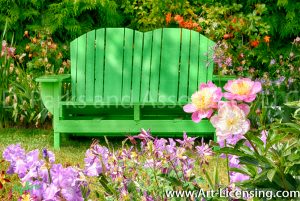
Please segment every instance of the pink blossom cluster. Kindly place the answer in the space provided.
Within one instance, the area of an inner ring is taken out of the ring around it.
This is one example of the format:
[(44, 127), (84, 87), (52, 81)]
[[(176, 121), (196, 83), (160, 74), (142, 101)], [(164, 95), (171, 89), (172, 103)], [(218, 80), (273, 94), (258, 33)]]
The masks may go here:
[[(192, 120), (198, 124), (203, 118), (209, 118), (212, 124), (216, 129), (217, 140), (220, 146), (223, 147), (227, 144), (235, 145), (240, 139), (244, 139), (244, 135), (250, 130), (250, 122), (247, 116), (249, 114), (250, 108), (248, 104), (254, 101), (257, 95), (262, 89), (261, 83), (257, 81), (252, 81), (247, 78), (240, 78), (235, 80), (229, 80), (224, 87), (225, 92), (223, 94), (220, 87), (218, 87), (211, 82), (205, 84), (201, 84), (198, 91), (193, 94), (191, 98), (191, 102), (183, 107), (184, 111), (192, 114)], [(230, 175), (232, 182), (236, 182), (248, 179), (248, 177), (239, 173), (232, 173)], [(239, 160), (230, 155), (230, 164), (239, 168)], [(221, 99), (226, 97), (227, 101)]]

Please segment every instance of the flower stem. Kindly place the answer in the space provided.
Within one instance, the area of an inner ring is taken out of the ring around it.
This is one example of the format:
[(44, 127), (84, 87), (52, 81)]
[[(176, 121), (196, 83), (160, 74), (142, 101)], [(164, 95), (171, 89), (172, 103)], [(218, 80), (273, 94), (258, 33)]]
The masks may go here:
[(250, 144), (253, 148), (255, 152), (259, 155), (260, 155), (258, 151), (251, 140), (251, 138), (250, 140), (246, 134), (245, 136), (247, 140), (248, 140)]

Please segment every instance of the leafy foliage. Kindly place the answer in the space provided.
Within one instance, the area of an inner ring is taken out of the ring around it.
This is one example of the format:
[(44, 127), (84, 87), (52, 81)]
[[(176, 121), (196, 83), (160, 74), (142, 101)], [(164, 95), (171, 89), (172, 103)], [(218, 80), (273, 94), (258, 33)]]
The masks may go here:
[[(82, 1), (62, 0), (64, 1), (46, 0), (39, 1), (33, 0), (21, 0), (17, 1), (11, 0), (8, 1), (4, 0), (0, 0), (0, 24), (5, 24), (6, 20), (8, 23), (7, 32), (16, 35), (16, 42), (21, 42), (24, 31), (26, 30), (37, 33), (42, 31), (54, 35), (54, 38), (63, 41), (69, 41), (74, 38), (93, 29), (105, 26), (122, 26), (122, 17), (118, 12), (116, 3), (111, 0), (86, 0)], [(0, 31), (3, 31), (4, 27), (0, 27)]]

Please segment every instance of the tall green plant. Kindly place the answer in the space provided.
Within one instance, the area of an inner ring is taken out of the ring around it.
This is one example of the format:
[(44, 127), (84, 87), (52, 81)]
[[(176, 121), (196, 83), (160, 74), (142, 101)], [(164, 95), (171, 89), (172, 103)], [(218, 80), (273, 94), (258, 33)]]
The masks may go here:
[(9, 83), (9, 71), (10, 67), (13, 62), (12, 57), (14, 53), (14, 48), (8, 46), (7, 42), (4, 39), (6, 32), (7, 23), (6, 23), (2, 36), (1, 40), (2, 46), (1, 45), (0, 64), (0, 102), (1, 100), (0, 107), (0, 128), (4, 127), (7, 123), (7, 119), (6, 101), (6, 97), (5, 95), (8, 89)]

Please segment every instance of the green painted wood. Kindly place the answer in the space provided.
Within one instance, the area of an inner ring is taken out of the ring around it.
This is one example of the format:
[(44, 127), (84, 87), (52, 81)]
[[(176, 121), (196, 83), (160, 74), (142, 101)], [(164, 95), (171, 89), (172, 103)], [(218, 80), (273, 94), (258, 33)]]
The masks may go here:
[(69, 80), (70, 75), (44, 76), (36, 79), (41, 85), (41, 94), (44, 104), (53, 115), (54, 146), (57, 150), (60, 146), (60, 134), (65, 133), (79, 133), (83, 135), (109, 135), (113, 136), (139, 132), (140, 128), (151, 128), (153, 134), (173, 136), (185, 131), (189, 134), (204, 135), (212, 135), (215, 131), (209, 121), (205, 120), (198, 124), (191, 121), (190, 116), (182, 111), (182, 107), (188, 100), (187, 96), (194, 92), (200, 82), (212, 79), (213, 64), (210, 52), (214, 43), (198, 33), (189, 30), (172, 28), (160, 29), (145, 33), (121, 28), (108, 28), (94, 31), (85, 34), (71, 42), (71, 65), (72, 101), (62, 101), (62, 83)]
[(161, 60), (160, 74), (159, 91), (159, 101), (172, 101), (177, 102), (178, 77), (179, 65), (180, 43), (180, 29), (171, 28), (163, 29), (162, 45)]
[(134, 105), (134, 120), (140, 120), (141, 114), (140, 109), (140, 105)]
[(106, 29), (106, 38), (105, 61), (105, 65), (104, 88), (104, 100), (107, 102), (117, 102), (121, 100), (122, 82), (123, 57), (124, 34), (124, 28), (109, 28), (111, 29)]
[(149, 101), (152, 102), (158, 101), (158, 97), (159, 79), (159, 72), (161, 64), (161, 49), (162, 33), (162, 29), (158, 29), (153, 31), (152, 53), (151, 64), (151, 69), (150, 86), (149, 97)]
[(57, 92), (61, 92), (61, 89), (57, 87), (56, 83), (60, 83), (68, 81), (70, 81), (70, 74), (66, 74), (62, 75), (48, 75), (42, 76), (36, 79), (37, 82), (40, 82), (40, 93), (43, 103), (50, 113), (51, 111), (52, 115), (54, 111), (54, 100), (58, 98), (59, 99), (61, 95), (59, 93), (59, 96), (56, 96)]
[(142, 53), (143, 33), (139, 32), (140, 31), (135, 31), (134, 34), (134, 44), (133, 63), (132, 84), (132, 93), (131, 97), (132, 103), (139, 103), (140, 93), (141, 72)]
[[(106, 106), (121, 106), (123, 105), (125, 107), (135, 105), (134, 103), (124, 104), (124, 103), (120, 101), (121, 102), (112, 103), (114, 102), (87, 102), (81, 103), (83, 102), (69, 101), (64, 101), (60, 102), (60, 106), (61, 105), (78, 106), (80, 106), (79, 107), (84, 105), (89, 106), (97, 107)], [(182, 105), (184, 104), (180, 104), (176, 102), (167, 101), (163, 102), (154, 101), (156, 102), (151, 102), (137, 103), (140, 105), (150, 105), (160, 107), (167, 106), (165, 107), (170, 106)]]
[(76, 87), (76, 100), (80, 102), (84, 102), (86, 99), (86, 75), (85, 77), (86, 71), (86, 46), (87, 48), (86, 39), (86, 33), (78, 38), (78, 49), (77, 68)]
[(207, 82), (207, 72), (208, 74), (207, 67), (207, 38), (201, 35), (200, 36), (199, 56), (199, 63), (198, 80), (198, 85), (204, 82)]
[(40, 83), (40, 92), (42, 101), (44, 105), (47, 109), (49, 112), (53, 114), (54, 108), (54, 103), (53, 101), (55, 97), (54, 96), (54, 87), (53, 83), (49, 82), (44, 82)]
[(151, 69), (151, 64), (152, 38), (152, 32), (146, 32), (145, 34), (144, 32), (143, 47), (143, 56), (142, 67), (141, 72), (142, 70), (141, 77), (141, 87), (140, 102), (148, 102), (149, 98), (150, 77)]
[(77, 65), (78, 51), (77, 47), (78, 43), (78, 39), (74, 39), (70, 44), (70, 58), (72, 62), (71, 63), (71, 67), (72, 87), (72, 94), (75, 101), (76, 95), (77, 97), (76, 91), (77, 85), (76, 87), (77, 73)]
[(59, 150), (60, 148), (60, 141), (61, 137), (59, 132), (54, 132), (54, 148), (55, 150)]
[(59, 82), (66, 81), (66, 82), (70, 81), (71, 75), (69, 74), (61, 74), (59, 75), (46, 75), (36, 78), (35, 81), (40, 82), (50, 82), (48, 83)]
[(132, 75), (133, 57), (133, 47), (134, 31), (130, 29), (126, 28), (125, 29), (125, 35), (124, 55), (123, 77), (122, 92), (122, 103), (130, 103), (131, 101)]
[(213, 54), (213, 48), (215, 44), (214, 42), (208, 39), (206, 40), (207, 42), (207, 67), (208, 65), (207, 70), (207, 81), (212, 81), (213, 77), (213, 68), (214, 68), (212, 56)]
[(202, 120), (199, 124), (195, 124), (193, 121), (189, 120), (142, 120), (138, 121), (132, 120), (75, 120), (77, 121), (69, 120), (61, 120), (58, 127), (59, 132), (64, 133), (102, 133), (114, 135), (121, 135), (127, 134), (131, 132), (139, 132), (141, 128), (151, 128), (151, 133), (172, 133), (179, 132), (182, 136), (183, 131), (190, 133), (197, 133), (203, 135), (211, 135), (215, 130), (211, 124), (208, 120)]
[(96, 32), (96, 41), (95, 60), (95, 87), (94, 91), (95, 99), (94, 97), (95, 102), (101, 102), (103, 99), (103, 94), (104, 70), (104, 63), (105, 49), (104, 45), (105, 39), (105, 29), (98, 29)]
[(86, 79), (86, 101), (90, 102), (94, 101), (95, 80), (95, 31), (91, 31), (87, 33), (87, 40), (86, 63), (86, 75), (85, 73)]
[(189, 97), (196, 91), (197, 91), (198, 85), (197, 81), (198, 75), (198, 68), (199, 60), (198, 62), (199, 48), (199, 33), (195, 32), (196, 31), (191, 31), (191, 42), (190, 53), (190, 57), (189, 76), (189, 89), (188, 93)]
[(186, 29), (182, 29), (181, 36), (181, 49), (180, 66), (179, 83), (178, 102), (181, 103), (186, 103), (188, 99), (188, 92), (189, 72), (189, 68), (190, 48), (190, 41), (191, 31)]

